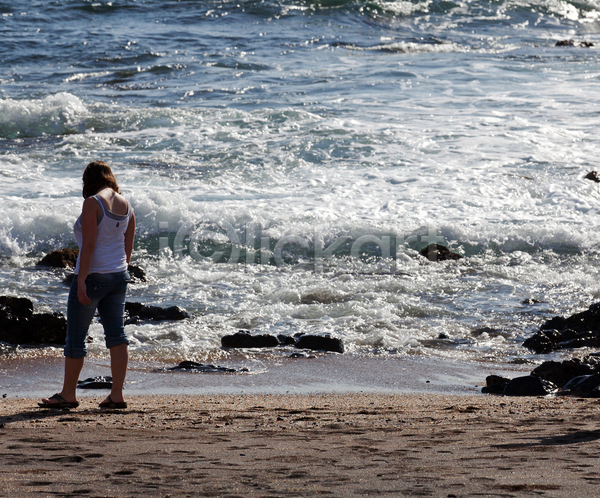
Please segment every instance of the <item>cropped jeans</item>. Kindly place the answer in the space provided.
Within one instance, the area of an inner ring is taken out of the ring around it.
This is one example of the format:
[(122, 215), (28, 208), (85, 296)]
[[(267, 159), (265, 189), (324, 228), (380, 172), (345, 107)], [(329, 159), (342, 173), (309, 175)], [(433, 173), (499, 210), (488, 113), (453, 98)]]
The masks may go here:
[(91, 299), (90, 304), (84, 306), (79, 301), (77, 296), (78, 288), (77, 274), (73, 280), (68, 297), (67, 314), (67, 323), (66, 344), (64, 350), (64, 356), (76, 359), (85, 357), (87, 353), (86, 340), (88, 330), (97, 308), (104, 330), (106, 347), (108, 348), (129, 343), (124, 331), (125, 299), (127, 284), (131, 279), (127, 270), (122, 272), (105, 274), (95, 273), (89, 274), (85, 280), (87, 296)]

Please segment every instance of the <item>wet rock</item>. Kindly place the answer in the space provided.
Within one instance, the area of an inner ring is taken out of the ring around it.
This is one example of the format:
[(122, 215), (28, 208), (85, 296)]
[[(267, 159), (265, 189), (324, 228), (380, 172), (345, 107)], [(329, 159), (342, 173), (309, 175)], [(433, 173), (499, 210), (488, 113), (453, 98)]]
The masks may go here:
[(502, 394), (506, 396), (544, 396), (556, 392), (557, 388), (554, 384), (538, 377), (532, 375), (513, 378), (506, 386)]
[(578, 313), (566, 318), (559, 316), (554, 317), (543, 324), (538, 332), (524, 342), (523, 345), (529, 349), (539, 354), (547, 353), (551, 351), (562, 349), (585, 347), (600, 347), (600, 303), (594, 303), (588, 310)]
[(296, 340), (294, 337), (288, 336), (281, 334), (280, 333), (277, 337), (278, 340), (281, 346), (293, 346), (296, 344)]
[(600, 374), (596, 373), (591, 375), (586, 375), (575, 377), (565, 384), (559, 394), (578, 396), (581, 397), (586, 397), (595, 390), (598, 393), (597, 389), (600, 385)]
[(299, 349), (304, 349), (328, 351), (340, 353), (344, 353), (344, 345), (340, 339), (331, 337), (327, 335), (323, 336), (315, 335), (310, 335), (301, 335), (296, 342), (295, 347)]
[(130, 275), (132, 284), (133, 283), (142, 282), (147, 282), (147, 280), (145, 272), (143, 269), (136, 265), (129, 264), (128, 267), (128, 271)]
[(280, 345), (278, 338), (269, 334), (253, 335), (246, 331), (240, 331), (232, 335), (227, 335), (222, 337), (221, 340), (222, 347), (227, 348), (267, 348), (276, 347)]
[(33, 313), (33, 304), (29, 299), (10, 296), (0, 296), (0, 342), (16, 345), (64, 344), (66, 335), (66, 318), (60, 313)]
[(532, 371), (532, 375), (536, 376), (551, 382), (557, 386), (562, 387), (572, 379), (576, 377), (595, 374), (600, 374), (600, 358), (596, 356), (590, 355), (582, 359), (578, 358), (574, 358), (560, 362), (556, 361), (547, 361), (538, 366)]
[(3, 313), (5, 316), (22, 317), (26, 318), (33, 315), (33, 305), (32, 301), (26, 298), (22, 298), (10, 296), (0, 296), (0, 317)]
[(491, 375), (486, 378), (486, 386), (482, 388), (482, 393), (489, 394), (502, 394), (505, 388), (511, 380), (510, 378), (504, 377), (497, 375)]
[(600, 332), (600, 303), (596, 303), (587, 308), (589, 309), (566, 318), (560, 317), (555, 317), (542, 325), (541, 329), (556, 329), (560, 331), (567, 329), (571, 329), (577, 332), (588, 331), (595, 331)]
[(431, 261), (438, 261), (455, 260), (462, 259), (462, 256), (456, 253), (451, 252), (448, 248), (442, 245), (438, 244), (430, 244), (425, 248), (420, 251), (420, 254), (426, 258)]
[(86, 378), (88, 379), (78, 381), (77, 388), (88, 389), (112, 389), (112, 377), (108, 376), (98, 376), (93, 378)]
[(526, 305), (533, 305), (543, 303), (543, 301), (533, 298), (527, 298), (523, 300), (522, 299), (521, 304)]
[(539, 331), (531, 337), (524, 341), (523, 346), (538, 354), (545, 354), (554, 350), (560, 336), (560, 332), (556, 330), (551, 330), (549, 331)]
[(577, 41), (570, 39), (566, 40), (560, 40), (556, 42), (555, 46), (558, 47), (581, 47), (590, 48), (595, 46), (592, 42), (584, 41)]
[(184, 371), (196, 373), (227, 373), (248, 372), (248, 368), (244, 368), (238, 371), (236, 369), (219, 366), (217, 366), (210, 364), (203, 364), (192, 361), (186, 361), (188, 360), (180, 362), (177, 366), (166, 369), (169, 371)]
[(586, 179), (591, 180), (597, 183), (600, 183), (600, 177), (597, 172), (595, 170), (590, 172), (583, 178)]
[(44, 256), (37, 264), (38, 266), (42, 266), (58, 268), (75, 268), (78, 255), (78, 249), (63, 248), (61, 249), (52, 251)]
[(178, 306), (173, 306), (165, 308), (154, 306), (150, 306), (137, 303), (126, 302), (125, 305), (126, 316), (129, 316), (125, 322), (126, 325), (141, 323), (143, 321), (176, 321), (191, 318), (191, 315), (185, 310)]
[(486, 333), (490, 337), (496, 337), (503, 336), (503, 337), (508, 335), (506, 331), (500, 329), (488, 327), (484, 327), (478, 328), (471, 331), (471, 335), (476, 337)]

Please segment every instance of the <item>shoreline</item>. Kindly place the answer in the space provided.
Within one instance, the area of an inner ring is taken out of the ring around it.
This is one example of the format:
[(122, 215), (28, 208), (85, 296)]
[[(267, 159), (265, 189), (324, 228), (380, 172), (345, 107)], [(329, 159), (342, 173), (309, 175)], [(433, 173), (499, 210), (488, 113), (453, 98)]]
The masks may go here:
[[(176, 365), (156, 362), (130, 361), (125, 388), (125, 395), (197, 395), (220, 394), (228, 395), (295, 394), (303, 395), (368, 393), (391, 394), (425, 393), (438, 394), (480, 394), (487, 375), (494, 374), (514, 377), (529, 374), (532, 365), (509, 365), (492, 362), (472, 362), (417, 356), (363, 356), (324, 354), (308, 358), (269, 358), (238, 361), (223, 360), (215, 363), (240, 369), (240, 365), (248, 368), (249, 372), (225, 373), (198, 373), (182, 371), (163, 371)], [(63, 357), (38, 357), (0, 360), (0, 395), (7, 398), (48, 397), (62, 387)], [(93, 357), (86, 360), (80, 380), (101, 376), (110, 376), (110, 359)], [(99, 389), (79, 389), (77, 394), (83, 397), (101, 395), (107, 390)]]
[(73, 410), (46, 410), (34, 408), (31, 399), (0, 399), (0, 435), (4, 444), (0, 468), (4, 497), (34, 494), (73, 496), (252, 496), (369, 496), (373, 495), (404, 496), (594, 496), (600, 479), (595, 471), (599, 452), (597, 423), (600, 408), (596, 400), (572, 398), (507, 398), (492, 396), (448, 394), (353, 394), (287, 395), (213, 395), (131, 396), (127, 410), (99, 410), (95, 400), (84, 398), (80, 407)]

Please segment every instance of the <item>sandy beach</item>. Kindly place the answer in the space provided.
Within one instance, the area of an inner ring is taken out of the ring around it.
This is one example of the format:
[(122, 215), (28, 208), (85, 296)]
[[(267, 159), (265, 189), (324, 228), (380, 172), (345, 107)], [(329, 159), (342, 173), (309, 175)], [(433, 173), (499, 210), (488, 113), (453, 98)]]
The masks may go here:
[(263, 496), (597, 496), (597, 464), (600, 453), (598, 421), (600, 415), (598, 401), (569, 398), (508, 398), (478, 395), (408, 394), (354, 394), (314, 395), (212, 395), (130, 396), (128, 409), (120, 411), (100, 410), (97, 406), (103, 395), (83, 397), (79, 409), (60, 411), (37, 409), (35, 399), (0, 399), (1, 468), (2, 496)]

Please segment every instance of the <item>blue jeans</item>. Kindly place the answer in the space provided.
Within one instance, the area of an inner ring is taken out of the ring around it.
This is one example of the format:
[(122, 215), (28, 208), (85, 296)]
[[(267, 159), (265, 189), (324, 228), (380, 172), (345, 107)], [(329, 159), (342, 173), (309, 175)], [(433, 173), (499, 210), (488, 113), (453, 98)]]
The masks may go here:
[(80, 303), (77, 296), (78, 287), (77, 274), (73, 280), (68, 297), (67, 314), (67, 323), (66, 344), (64, 350), (64, 356), (77, 359), (85, 357), (87, 353), (86, 340), (88, 330), (97, 308), (104, 330), (106, 347), (108, 348), (129, 343), (124, 331), (125, 299), (127, 284), (131, 279), (127, 271), (105, 274), (93, 273), (88, 275), (85, 281), (87, 295), (91, 299), (91, 303), (85, 306)]

